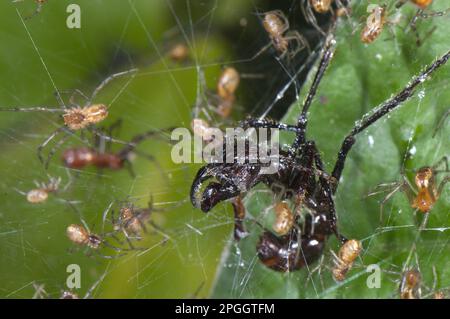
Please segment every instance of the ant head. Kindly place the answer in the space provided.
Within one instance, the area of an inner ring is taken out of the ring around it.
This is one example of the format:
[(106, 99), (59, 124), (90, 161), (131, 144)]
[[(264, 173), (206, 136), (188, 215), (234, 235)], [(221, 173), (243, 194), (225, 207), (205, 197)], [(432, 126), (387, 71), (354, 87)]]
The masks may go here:
[(418, 188), (428, 188), (430, 185), (430, 181), (432, 180), (433, 176), (433, 170), (429, 167), (423, 167), (418, 170), (415, 177), (415, 184), (416, 184)]

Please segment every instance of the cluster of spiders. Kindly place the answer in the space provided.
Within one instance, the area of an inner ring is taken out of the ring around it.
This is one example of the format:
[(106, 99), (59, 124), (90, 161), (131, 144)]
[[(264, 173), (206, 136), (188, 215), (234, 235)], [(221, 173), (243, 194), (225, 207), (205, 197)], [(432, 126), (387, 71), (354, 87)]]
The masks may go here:
[[(136, 155), (151, 161), (161, 170), (158, 163), (153, 155), (137, 149), (140, 143), (148, 139), (166, 139), (162, 130), (150, 130), (134, 136), (128, 141), (123, 141), (113, 137), (113, 132), (120, 129), (123, 120), (117, 121), (107, 127), (97, 126), (108, 117), (109, 112), (107, 104), (93, 102), (104, 88), (112, 81), (120, 77), (130, 76), (134, 77), (138, 70), (134, 68), (129, 70), (112, 74), (105, 79), (95, 88), (90, 96), (85, 95), (82, 91), (78, 89), (54, 92), (60, 107), (39, 106), (35, 107), (15, 107), (1, 108), (0, 112), (38, 112), (61, 113), (61, 126), (51, 133), (37, 148), (37, 156), (43, 167), (47, 171), (53, 157), (60, 148), (64, 147), (69, 138), (80, 132), (79, 136), (84, 145), (66, 148), (61, 155), (62, 163), (66, 170), (69, 181), (61, 188), (62, 178), (52, 176), (46, 172), (48, 178), (48, 182), (34, 181), (35, 188), (27, 191), (16, 189), (17, 192), (24, 196), (29, 203), (34, 205), (46, 203), (50, 195), (55, 196), (75, 211), (81, 223), (69, 225), (66, 230), (67, 237), (75, 245), (86, 248), (89, 255), (95, 255), (109, 259), (121, 256), (127, 251), (141, 249), (134, 246), (132, 242), (142, 239), (142, 235), (148, 232), (149, 225), (164, 236), (166, 242), (169, 237), (151, 219), (152, 212), (159, 210), (154, 208), (152, 201), (147, 208), (139, 208), (129, 201), (121, 202), (118, 219), (112, 214), (110, 220), (112, 231), (99, 234), (92, 232), (76, 206), (77, 201), (64, 199), (60, 196), (67, 192), (75, 180), (71, 173), (92, 167), (100, 171), (105, 169), (112, 170), (120, 170), (126, 167), (132, 177), (136, 177), (131, 163)], [(170, 57), (176, 62), (180, 62), (182, 52), (180, 48), (176, 48), (177, 52), (173, 52)], [(42, 152), (61, 134), (61, 138), (49, 150), (45, 159)], [(117, 252), (117, 255), (106, 255), (101, 252), (104, 247)], [(112, 143), (123, 145), (118, 151), (111, 151)], [(70, 93), (67, 105), (63, 99), (62, 94)], [(79, 105), (76, 101), (77, 97), (85, 100), (84, 105)], [(124, 242), (118, 236), (122, 235), (129, 247), (123, 248)], [(111, 204), (103, 214), (105, 222)], [(112, 244), (109, 240), (113, 240), (118, 244)]]
[[(275, 202), (272, 207), (275, 214), (272, 229), (268, 229), (252, 218), (247, 219), (263, 228), (256, 249), (257, 256), (266, 267), (279, 272), (288, 272), (307, 267), (317, 261), (323, 254), (326, 243), (330, 235), (335, 235), (342, 246), (334, 258), (332, 276), (337, 281), (343, 281), (356, 260), (364, 250), (360, 240), (347, 238), (339, 231), (334, 200), (348, 155), (360, 134), (373, 124), (385, 117), (413, 96), (417, 88), (450, 59), (450, 50), (425, 68), (399, 91), (357, 122), (348, 135), (344, 138), (332, 171), (328, 174), (313, 139), (306, 138), (309, 111), (319, 85), (334, 55), (336, 43), (335, 26), (338, 19), (351, 14), (351, 9), (339, 1), (306, 1), (303, 8), (309, 22), (318, 27), (315, 18), (316, 14), (331, 13), (335, 18), (328, 30), (321, 30), (325, 37), (317, 69), (295, 125), (290, 125), (263, 118), (248, 118), (240, 122), (241, 128), (274, 128), (294, 134), (294, 139), (289, 148), (280, 150), (278, 169), (275, 174), (259, 174), (264, 166), (234, 156), (234, 162), (210, 163), (199, 169), (192, 184), (190, 194), (192, 205), (206, 213), (222, 202), (231, 201), (234, 213), (234, 240), (243, 240), (248, 234), (245, 226), (246, 209), (242, 198), (260, 184), (265, 185), (274, 196)], [(390, 190), (383, 203), (399, 190), (404, 191), (410, 201), (412, 208), (428, 216), (450, 178), (447, 158), (445, 157), (434, 166), (420, 168), (415, 175), (415, 188), (405, 177), (399, 182), (379, 185), (370, 195), (379, 194), (379, 189)], [(280, 10), (264, 13), (262, 24), (280, 59), (296, 53), (298, 49), (309, 48), (304, 38), (296, 31), (289, 31), (289, 21)], [(387, 7), (375, 5), (368, 8), (369, 16), (361, 34), (361, 42), (370, 44), (380, 36), (386, 21)], [(409, 1), (419, 8), (415, 18), (424, 18), (443, 15), (447, 12), (435, 12), (428, 8), (432, 1)], [(416, 292), (418, 284), (416, 280), (404, 279), (400, 288), (401, 296), (419, 296)], [(408, 1), (399, 1), (396, 6), (397, 10)], [(409, 25), (415, 29), (416, 19)], [(447, 174), (438, 182), (436, 177)], [(448, 111), (439, 125), (447, 119)], [(290, 42), (296, 42), (294, 48), (290, 47)], [(412, 277), (405, 273), (404, 278)]]
[[(222, 202), (231, 201), (234, 213), (234, 237), (236, 241), (245, 240), (248, 234), (246, 227), (247, 215), (243, 197), (260, 184), (265, 185), (276, 198), (272, 208), (275, 216), (271, 229), (252, 219), (262, 230), (256, 248), (256, 254), (263, 265), (277, 272), (296, 271), (317, 262), (323, 254), (329, 237), (334, 234), (341, 246), (337, 253), (332, 252), (334, 265), (331, 274), (336, 281), (343, 281), (363, 251), (363, 246), (360, 240), (343, 235), (339, 229), (334, 200), (348, 155), (360, 134), (401, 105), (415, 94), (417, 88), (449, 60), (450, 50), (428, 66), (401, 90), (358, 121), (343, 141), (332, 171), (327, 172), (315, 140), (306, 138), (309, 112), (319, 86), (332, 60), (336, 47), (335, 33), (337, 21), (352, 15), (348, 0), (302, 0), (301, 8), (306, 21), (324, 37), (317, 70), (294, 126), (263, 118), (247, 118), (238, 124), (243, 128), (273, 128), (294, 134), (293, 142), (288, 148), (280, 150), (278, 171), (273, 174), (260, 174), (264, 165), (247, 162), (235, 157), (233, 163), (210, 163), (199, 169), (191, 185), (190, 198), (193, 206), (207, 213)], [(109, 115), (108, 104), (94, 102), (101, 90), (117, 77), (134, 76), (138, 70), (132, 69), (110, 75), (97, 86), (89, 97), (78, 89), (71, 91), (68, 107), (61, 96), (63, 90), (55, 93), (59, 107), (4, 108), (0, 111), (61, 113), (61, 127), (50, 134), (38, 147), (38, 158), (46, 170), (58, 148), (63, 147), (68, 139), (78, 132), (85, 146), (64, 149), (61, 157), (63, 165), (69, 170), (81, 170), (87, 168), (118, 170), (126, 168), (135, 176), (131, 163), (134, 155), (139, 155), (157, 164), (155, 157), (136, 148), (146, 139), (162, 137), (162, 131), (153, 130), (139, 134), (127, 142), (114, 138), (112, 132), (121, 126), (120, 120), (107, 128), (98, 127)], [(72, 243), (87, 250), (89, 254), (109, 259), (119, 257), (129, 251), (142, 249), (135, 245), (150, 228), (163, 235), (165, 242), (171, 238), (151, 218), (153, 213), (158, 211), (151, 200), (146, 208), (136, 207), (131, 201), (119, 202), (118, 217), (110, 204), (103, 214), (103, 221), (111, 223), (111, 232), (96, 233), (91, 230), (71, 201), (65, 201), (79, 214), (80, 224), (70, 224), (66, 229), (67, 236)], [(211, 128), (219, 122), (230, 123), (232, 113), (237, 104), (237, 95), (242, 75), (235, 67), (225, 66), (222, 71), (213, 90), (207, 88), (203, 72), (199, 74), (199, 92), (194, 108), (191, 125), (192, 131), (205, 142), (212, 142)], [(415, 174), (414, 186), (403, 173), (401, 181), (378, 185), (370, 196), (388, 191), (388, 195), (382, 200), (380, 214), (384, 205), (397, 191), (404, 191), (413, 209), (428, 216), (450, 178), (448, 160), (445, 156), (435, 165), (420, 168)], [(430, 10), (431, 1), (399, 0), (392, 8), (382, 5), (372, 5), (367, 8), (368, 17), (360, 33), (360, 40), (367, 45), (379, 38), (385, 26), (397, 23), (388, 17), (408, 2), (418, 10), (407, 26), (415, 34), (418, 47), (423, 43), (417, 28), (418, 21), (432, 17), (444, 16), (449, 10), (438, 12)], [(299, 31), (290, 29), (289, 20), (281, 10), (262, 13), (261, 26), (270, 41), (255, 56), (262, 54), (272, 46), (279, 60), (289, 60), (302, 50), (311, 51), (309, 43)], [(71, 177), (65, 186), (60, 188), (62, 178), (48, 176), (49, 182), (35, 182), (36, 188), (29, 191), (16, 190), (31, 204), (45, 203), (50, 194), (58, 195), (67, 191), (73, 182)], [(399, 290), (402, 298), (417, 298), (421, 296), (420, 272), (414, 268), (403, 272)], [(179, 63), (189, 58), (189, 48), (183, 44), (178, 44), (169, 50), (167, 56), (173, 61)], [(320, 27), (316, 17), (321, 15), (330, 15), (332, 23), (325, 30)], [(63, 135), (43, 158), (43, 150), (60, 135)], [(39, 13), (46, 0), (36, 0), (37, 8), (31, 17)], [(118, 151), (111, 151), (112, 143), (123, 144)], [(103, 254), (102, 249), (117, 251), (116, 255)], [(62, 297), (79, 297), (71, 292), (63, 292)], [(76, 95), (86, 102), (80, 105), (75, 102)], [(447, 112), (438, 126), (444, 125), (449, 113)], [(88, 133), (92, 140), (85, 138)], [(425, 220), (420, 229), (425, 227)]]

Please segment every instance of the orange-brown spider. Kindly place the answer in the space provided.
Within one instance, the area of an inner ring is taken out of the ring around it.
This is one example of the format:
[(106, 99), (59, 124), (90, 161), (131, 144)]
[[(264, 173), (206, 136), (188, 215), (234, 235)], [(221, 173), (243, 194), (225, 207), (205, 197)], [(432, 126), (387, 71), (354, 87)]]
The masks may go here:
[[(93, 104), (92, 102), (103, 88), (111, 81), (121, 76), (127, 75), (132, 73), (136, 73), (137, 69), (132, 69), (127, 71), (116, 73), (110, 76), (101, 82), (99, 86), (95, 88), (90, 98), (79, 90), (56, 92), (55, 95), (61, 107), (59, 108), (36, 107), (24, 108), (20, 107), (8, 108), (0, 108), (0, 111), (29, 112), (39, 112), (62, 113), (62, 117), (64, 125), (55, 130), (38, 148), (38, 158), (47, 168), (51, 158), (57, 149), (72, 135), (74, 131), (79, 131), (84, 129), (88, 129), (97, 134), (101, 134), (92, 126), (102, 121), (108, 116), (108, 106), (104, 104)], [(65, 134), (57, 143), (55, 147), (51, 149), (45, 162), (42, 156), (42, 151), (60, 132)], [(67, 108), (62, 99), (60, 93), (73, 92), (70, 101), (71, 107)], [(77, 105), (74, 99), (76, 93), (87, 101), (84, 106)]]
[(400, 299), (420, 299), (421, 295), (421, 287), (422, 277), (420, 273), (417, 269), (409, 269), (403, 273), (399, 289), (400, 291)]
[[(415, 183), (415, 187), (411, 185), (411, 184), (404, 174), (402, 172), (402, 181), (399, 182), (385, 183), (377, 185), (375, 189), (367, 195), (371, 196), (388, 191), (390, 191), (381, 202), (380, 215), (381, 219), (383, 206), (397, 191), (403, 191), (407, 196), (412, 208), (426, 214), (430, 211), (438, 199), (443, 190), (446, 183), (450, 181), (450, 175), (445, 176), (438, 186), (436, 182), (436, 176), (441, 173), (446, 173), (450, 172), (448, 164), (448, 158), (445, 156), (432, 167), (426, 166), (421, 168), (416, 171), (414, 182)], [(438, 169), (443, 165), (444, 165), (444, 169)]]

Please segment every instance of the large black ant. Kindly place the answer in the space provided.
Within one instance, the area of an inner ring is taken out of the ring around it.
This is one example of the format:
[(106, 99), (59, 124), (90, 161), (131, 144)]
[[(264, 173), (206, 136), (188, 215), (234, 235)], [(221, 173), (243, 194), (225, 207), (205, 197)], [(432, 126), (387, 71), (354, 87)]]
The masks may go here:
[[(304, 216), (302, 223), (285, 235), (280, 237), (267, 230), (264, 231), (257, 246), (258, 256), (267, 267), (279, 271), (287, 271), (299, 269), (317, 260), (322, 255), (326, 240), (331, 234), (335, 234), (343, 245), (347, 240), (338, 230), (333, 195), (336, 193), (347, 156), (356, 141), (356, 136), (399, 106), (414, 95), (416, 87), (428, 79), (430, 75), (447, 62), (450, 57), (450, 50), (410, 81), (401, 91), (381, 104), (359, 121), (345, 138), (342, 144), (332, 174), (327, 174), (319, 152), (314, 141), (305, 139), (308, 120), (308, 112), (319, 85), (333, 56), (336, 42), (331, 28), (323, 47), (320, 61), (311, 86), (305, 100), (296, 125), (289, 125), (263, 119), (247, 119), (240, 124), (244, 128), (272, 128), (295, 133), (295, 139), (288, 150), (280, 149), (278, 171), (273, 174), (259, 174), (264, 165), (260, 163), (251, 163), (247, 160), (243, 162), (238, 156), (234, 156), (234, 162), (212, 163), (202, 167), (197, 173), (191, 187), (190, 198), (193, 205), (206, 213), (223, 201), (244, 195), (258, 184), (264, 183), (279, 200), (302, 198), (301, 205), (310, 212)], [(202, 190), (203, 183), (213, 178), (213, 180)]]

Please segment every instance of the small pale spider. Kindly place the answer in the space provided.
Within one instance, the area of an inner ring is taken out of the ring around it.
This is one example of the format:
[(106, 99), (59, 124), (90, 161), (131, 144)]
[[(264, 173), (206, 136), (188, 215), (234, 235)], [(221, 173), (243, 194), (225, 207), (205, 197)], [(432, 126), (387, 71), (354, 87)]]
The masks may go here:
[(25, 192), (17, 190), (20, 194), (25, 195), (28, 202), (33, 204), (42, 203), (46, 201), (50, 193), (55, 193), (58, 191), (61, 181), (60, 177), (56, 178), (52, 177), (49, 177), (49, 181), (46, 183), (42, 182), (34, 181), (36, 188), (29, 191)]
[[(107, 242), (105, 238), (114, 236), (114, 232), (112, 233), (106, 233), (102, 235), (98, 235), (93, 233), (88, 229), (87, 225), (83, 222), (84, 226), (76, 224), (72, 224), (68, 226), (66, 230), (66, 234), (70, 241), (75, 244), (81, 247), (86, 247), (89, 251), (88, 256), (95, 254), (100, 257), (107, 259), (111, 259), (119, 257), (123, 255), (123, 251), (130, 250), (128, 249), (120, 248), (112, 245), (108, 242)], [(104, 255), (100, 253), (100, 249), (104, 247), (110, 248), (120, 253), (120, 254), (114, 256), (108, 255)]]
[(386, 7), (377, 5), (369, 5), (366, 11), (370, 13), (367, 18), (366, 23), (361, 33), (360, 37), (362, 42), (367, 44), (374, 42), (378, 38), (381, 33), (386, 22)]
[[(137, 69), (130, 70), (114, 74), (102, 81), (98, 87), (94, 89), (92, 94), (89, 98), (79, 90), (56, 92), (55, 95), (60, 105), (60, 108), (35, 107), (25, 108), (20, 107), (10, 108), (0, 108), (0, 111), (31, 112), (39, 112), (62, 113), (62, 117), (64, 125), (55, 130), (37, 149), (39, 159), (47, 168), (51, 158), (59, 147), (76, 131), (87, 129), (95, 133), (96, 129), (92, 126), (102, 121), (108, 116), (108, 106), (105, 104), (93, 104), (92, 102), (103, 88), (114, 79), (123, 76), (136, 73)], [(56, 145), (48, 154), (46, 161), (43, 160), (42, 151), (59, 133), (64, 133), (63, 137), (58, 141)], [(67, 93), (68, 91), (73, 93), (70, 99), (71, 108), (67, 108), (61, 97), (61, 93)], [(74, 100), (75, 94), (78, 94), (86, 100), (84, 106), (77, 105)]]
[[(258, 56), (263, 52), (267, 50), (272, 45), (279, 54), (279, 59), (283, 59), (285, 57), (293, 58), (296, 54), (305, 48), (310, 51), (309, 43), (307, 41), (297, 30), (289, 30), (289, 21), (281, 10), (275, 10), (263, 13), (263, 26), (267, 33), (271, 41), (268, 45), (262, 48), (254, 57)], [(290, 47), (289, 42), (294, 42), (293, 50), (289, 53)]]
[(404, 272), (402, 276), (400, 285), (399, 289), (400, 293), (400, 299), (421, 299), (421, 287), (422, 277), (420, 273), (417, 269), (411, 269)]
[(160, 209), (154, 207), (152, 197), (147, 207), (143, 208), (136, 207), (132, 202), (126, 202), (122, 204), (119, 210), (119, 215), (116, 220), (114, 210), (111, 211), (111, 221), (114, 231), (123, 233), (131, 249), (136, 249), (132, 243), (132, 240), (141, 240), (142, 233), (148, 233), (147, 225), (151, 226), (159, 233), (163, 235), (166, 240), (170, 239), (170, 236), (165, 233), (162, 229), (151, 220), (152, 214), (155, 212), (162, 212), (166, 210)]

